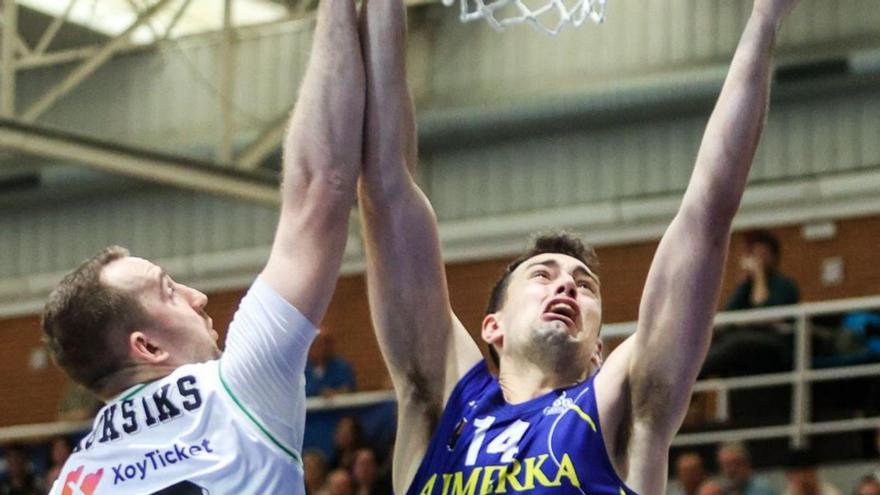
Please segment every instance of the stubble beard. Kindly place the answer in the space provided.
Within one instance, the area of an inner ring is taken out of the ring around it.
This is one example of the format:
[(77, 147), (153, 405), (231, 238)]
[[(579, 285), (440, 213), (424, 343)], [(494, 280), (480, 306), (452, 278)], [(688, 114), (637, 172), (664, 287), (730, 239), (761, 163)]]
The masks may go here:
[(590, 365), (589, 355), (584, 348), (584, 343), (570, 334), (569, 329), (556, 320), (548, 322), (541, 322), (537, 328), (533, 329), (523, 349), (523, 356), (528, 360), (550, 375), (558, 377), (561, 382), (574, 382), (579, 381), (585, 377)]

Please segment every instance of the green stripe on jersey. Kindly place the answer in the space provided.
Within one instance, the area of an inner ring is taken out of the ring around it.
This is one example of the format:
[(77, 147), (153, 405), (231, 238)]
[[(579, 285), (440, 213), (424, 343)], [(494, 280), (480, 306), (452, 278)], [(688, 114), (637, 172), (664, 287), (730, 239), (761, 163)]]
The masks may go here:
[(240, 400), (236, 396), (229, 387), (223, 376), (222, 369), (222, 361), (218, 363), (218, 372), (221, 383), (224, 389), (234, 402), (241, 410), (257, 427), (273, 444), (286, 453), (301, 467), (303, 467), (302, 459), (296, 451), (285, 446), (278, 440), (260, 423)]
[(145, 388), (148, 384), (153, 382), (149, 382), (149, 383), (140, 384), (140, 385), (133, 387), (133, 389), (129, 392), (117, 400), (122, 401), (128, 400)]

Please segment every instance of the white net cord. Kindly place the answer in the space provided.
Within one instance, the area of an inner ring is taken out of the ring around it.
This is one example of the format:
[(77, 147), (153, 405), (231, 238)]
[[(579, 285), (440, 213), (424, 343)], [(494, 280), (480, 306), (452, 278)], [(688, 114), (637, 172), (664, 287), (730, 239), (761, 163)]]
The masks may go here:
[[(500, 31), (512, 25), (528, 23), (540, 31), (554, 35), (558, 34), (565, 25), (570, 24), (576, 27), (581, 25), (588, 19), (596, 23), (604, 22), (607, 0), (576, 0), (571, 6), (567, 6), (562, 0), (550, 0), (545, 4), (533, 10), (526, 5), (523, 0), (460, 0), (460, 18), (462, 22), (469, 22), (483, 19), (495, 29)], [(554, 12), (558, 17), (556, 24), (551, 26), (546, 25), (546, 20), (554, 18)], [(443, 0), (444, 5), (450, 6), (457, 0)], [(505, 16), (505, 10), (514, 14)], [(543, 15), (545, 22), (540, 19)]]

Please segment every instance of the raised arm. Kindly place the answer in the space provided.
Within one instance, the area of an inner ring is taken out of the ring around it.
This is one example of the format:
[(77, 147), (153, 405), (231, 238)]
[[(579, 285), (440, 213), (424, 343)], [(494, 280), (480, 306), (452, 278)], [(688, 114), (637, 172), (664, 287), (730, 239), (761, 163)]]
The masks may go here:
[(461, 375), (481, 358), (478, 348), (453, 314), (450, 305), (435, 216), (427, 199), (412, 177), (417, 158), (414, 110), (406, 79), (406, 30), (405, 9), (401, 0), (366, 0), (362, 6), (361, 29), (367, 77), (367, 96), (363, 172), (359, 186), (359, 203), (366, 247), (368, 289), (373, 323), (398, 396), (398, 430), (393, 469), (395, 493), (403, 493), (414, 476), (435, 427), (445, 400)]
[(335, 287), (347, 237), (349, 215), (355, 199), (356, 184), (361, 165), (365, 77), (357, 26), (357, 14), (352, 0), (321, 0), (310, 59), (284, 143), (281, 195), (282, 203), (279, 223), (268, 263), (262, 272), (262, 278), (317, 326), (323, 317)]
[(607, 360), (605, 372), (625, 376), (632, 426), (626, 463), (632, 487), (662, 486), (658, 478), (665, 480), (666, 466), (657, 459), (665, 459), (669, 444), (684, 418), (693, 386), (708, 349), (732, 221), (740, 202), (765, 119), (771, 75), (771, 56), (777, 31), (782, 20), (798, 0), (756, 0), (717, 103), (706, 128), (693, 173), (678, 213), (660, 242), (649, 272), (640, 307), (638, 329), (635, 335)]

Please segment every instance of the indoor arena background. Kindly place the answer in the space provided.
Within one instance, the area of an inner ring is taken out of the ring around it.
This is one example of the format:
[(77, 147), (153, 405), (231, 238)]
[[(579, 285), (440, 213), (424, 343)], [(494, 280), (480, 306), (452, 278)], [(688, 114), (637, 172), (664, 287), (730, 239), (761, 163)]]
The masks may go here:
[[(315, 4), (310, 0), (234, 0), (226, 28), (221, 0), (82, 1), (63, 18), (68, 0), (4, 0), (0, 118), (0, 442), (9, 450), (23, 450), (32, 471), (45, 478), (53, 462), (49, 446), (58, 436), (72, 440), (87, 427), (88, 398), (78, 397), (41, 343), (38, 314), (47, 295), (61, 275), (105, 245), (120, 244), (163, 265), (177, 280), (206, 292), (216, 329), (224, 331), (244, 291), (265, 261), (277, 218), (278, 145), (308, 57)], [(412, 0), (407, 67), (418, 112), (420, 151), (419, 183), (433, 203), (439, 219), (453, 306), (467, 328), (477, 331), (492, 283), (535, 231), (570, 228), (596, 246), (600, 259), (607, 349), (632, 330), (647, 270), (658, 240), (679, 205), (705, 124), (752, 3), (746, 0), (609, 0), (606, 23), (566, 29), (555, 38), (521, 25), (499, 34), (481, 23), (460, 24), (456, 10), (428, 0)], [(753, 462), (779, 495), (785, 491), (786, 454), (790, 446), (808, 446), (820, 459), (820, 475), (844, 493), (854, 493), (863, 477), (880, 469), (880, 261), (880, 6), (876, 0), (803, 0), (780, 34), (769, 118), (734, 232), (722, 293), (722, 305), (744, 276), (739, 264), (751, 238), (770, 233), (781, 245), (780, 272), (797, 282), (801, 304), (751, 312), (722, 313), (719, 332), (749, 325), (780, 335), (787, 348), (774, 368), (752, 370), (742, 355), (748, 378), (712, 375), (695, 396), (670, 460), (673, 481), (680, 453), (697, 452), (709, 478), (718, 477), (717, 449), (724, 442), (745, 441)], [(350, 364), (356, 382), (353, 393), (319, 394), (308, 401), (307, 442), (315, 464), (345, 465), (356, 448), (372, 447), (382, 476), (395, 431), (390, 383), (370, 325), (357, 217), (353, 215), (343, 273), (323, 327), (337, 357)], [(341, 418), (356, 417), (355, 433), (336, 432)]]

